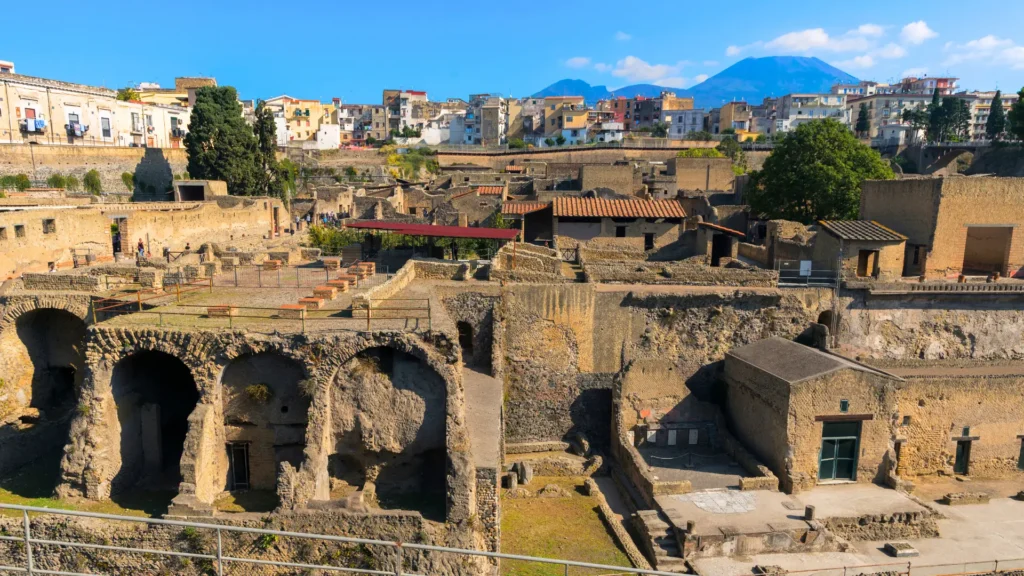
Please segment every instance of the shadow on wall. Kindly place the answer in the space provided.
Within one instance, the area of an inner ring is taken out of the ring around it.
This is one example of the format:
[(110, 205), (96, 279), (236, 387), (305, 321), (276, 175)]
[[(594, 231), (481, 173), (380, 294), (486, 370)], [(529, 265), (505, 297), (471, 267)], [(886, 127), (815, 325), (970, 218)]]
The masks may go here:
[(612, 389), (608, 388), (596, 388), (580, 390), (569, 407), (571, 426), (563, 439), (572, 439), (579, 433), (584, 435), (595, 446), (606, 447), (610, 445), (610, 426), (612, 414)]
[(173, 201), (173, 171), (161, 148), (147, 148), (142, 158), (135, 168), (135, 188), (133, 192), (133, 201), (139, 202), (148, 201)]

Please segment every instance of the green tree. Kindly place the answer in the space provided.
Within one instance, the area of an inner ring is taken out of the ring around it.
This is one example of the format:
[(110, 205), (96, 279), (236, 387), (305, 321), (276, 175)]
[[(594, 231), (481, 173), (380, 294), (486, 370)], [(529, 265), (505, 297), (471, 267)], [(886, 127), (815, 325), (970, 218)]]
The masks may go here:
[(59, 173), (55, 173), (47, 178), (47, 186), (51, 188), (57, 188), (66, 189), (67, 182), (67, 178), (63, 175)]
[(676, 156), (682, 158), (722, 158), (726, 156), (723, 153), (717, 149), (713, 148), (692, 148), (677, 152)]
[(230, 86), (218, 87), (201, 87), (196, 92), (196, 99), (185, 139), (185, 146), (188, 157), (187, 171), (194, 179), (222, 180), (226, 182), (229, 193), (235, 195), (249, 195), (266, 193), (266, 189), (260, 187), (268, 182), (261, 174), (262, 167), (259, 142), (252, 129), (243, 118), (236, 90)]
[(767, 143), (768, 141), (768, 137), (767, 135), (762, 133), (763, 134), (758, 134), (758, 135), (755, 140), (755, 143)]
[(31, 182), (27, 175), (23, 174), (17, 174), (14, 178), (14, 187), (19, 191), (24, 191), (31, 187)]
[(877, 152), (859, 142), (850, 130), (832, 118), (820, 121), (804, 123), (777, 144), (772, 153), (765, 161), (763, 169), (752, 173), (748, 189), (749, 202), (754, 213), (769, 219), (779, 218), (811, 223), (821, 219), (852, 219), (858, 216), (861, 183), (868, 179), (894, 179), (893, 171)]
[(855, 126), (855, 130), (860, 137), (865, 137), (869, 135), (870, 131), (870, 114), (866, 103), (862, 102), (859, 107), (858, 118)]
[(562, 134), (558, 134), (556, 138), (555, 137), (555, 142), (557, 146), (561, 146), (565, 144), (567, 140), (566, 139)]
[(276, 156), (277, 144), (276, 127), (272, 110), (268, 108), (263, 100), (258, 100), (255, 110), (255, 120), (253, 126), (253, 131), (257, 141), (259, 166), (257, 177), (257, 187), (263, 194), (281, 198), (286, 204), (294, 191), (294, 186), (287, 186), (287, 180), (282, 180), (282, 176)]
[(660, 122), (656, 122), (650, 127), (650, 132), (651, 136), (656, 137), (663, 138), (668, 136), (668, 124)]
[(746, 166), (746, 162), (745, 155), (738, 141), (733, 137), (725, 137), (718, 145), (716, 149), (724, 155), (732, 160), (734, 166), (740, 169), (741, 173), (745, 172)]
[(1006, 116), (1002, 104), (1001, 91), (997, 90), (992, 101), (988, 117), (986, 121), (986, 135), (991, 140), (998, 140), (1006, 129)]
[(83, 185), (86, 192), (95, 195), (101, 194), (103, 190), (100, 176), (97, 170), (91, 168), (85, 175), (83, 181)]
[(1009, 125), (1008, 130), (1017, 140), (1024, 140), (1024, 87), (1018, 93), (1018, 101), (1013, 104), (1007, 116)]
[(80, 183), (77, 177), (72, 175), (68, 175), (66, 179), (66, 185), (65, 189), (68, 191), (76, 192), (80, 190)]
[(546, 138), (544, 141), (545, 145), (549, 147), (555, 146), (555, 142), (556, 141), (551, 138)]
[(519, 138), (513, 138), (508, 140), (508, 147), (511, 149), (524, 149), (528, 147), (525, 141)]
[(133, 173), (127, 172), (123, 172), (121, 175), (121, 179), (123, 184), (129, 192), (133, 192), (135, 188), (135, 177)]
[(713, 140), (713, 135), (709, 132), (704, 130), (700, 130), (702, 131), (691, 132), (686, 135), (686, 140), (701, 141), (709, 141)]
[(937, 87), (933, 93), (932, 100), (927, 109), (929, 118), (927, 132), (927, 137), (929, 142), (941, 141), (945, 130), (945, 122), (944, 113), (940, 97), (940, 92)]
[(141, 96), (139, 92), (134, 88), (130, 87), (126, 87), (117, 90), (116, 99), (122, 101), (139, 101)]

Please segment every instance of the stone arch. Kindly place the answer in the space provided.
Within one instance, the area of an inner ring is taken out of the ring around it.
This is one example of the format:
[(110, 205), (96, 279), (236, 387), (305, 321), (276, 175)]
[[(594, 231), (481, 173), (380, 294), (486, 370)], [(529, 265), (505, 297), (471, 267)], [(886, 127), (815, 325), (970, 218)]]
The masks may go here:
[(413, 355), (390, 346), (375, 346), (360, 351), (342, 365), (335, 378), (331, 396), (334, 445), (329, 464), (333, 495), (344, 495), (351, 487), (375, 493), (381, 508), (415, 509), (435, 520), (444, 520), (447, 477), (447, 435), (446, 431), (447, 391), (443, 377)]
[(189, 419), (200, 399), (200, 390), (192, 371), (181, 359), (164, 351), (144, 349), (126, 354), (114, 364), (110, 372), (110, 388), (114, 414), (116, 418), (114, 444), (117, 455), (116, 469), (110, 481), (110, 494), (114, 495), (134, 489), (177, 491), (183, 479), (181, 465), (189, 429)]
[(228, 466), (223, 472), (221, 485), (228, 490), (255, 490), (270, 491), (275, 497), (280, 465), (285, 461), (297, 468), (302, 464), (310, 404), (309, 392), (302, 387), (309, 377), (303, 360), (280, 350), (265, 350), (252, 350), (239, 354), (227, 362), (220, 378), (220, 386), (225, 438), (228, 451)]

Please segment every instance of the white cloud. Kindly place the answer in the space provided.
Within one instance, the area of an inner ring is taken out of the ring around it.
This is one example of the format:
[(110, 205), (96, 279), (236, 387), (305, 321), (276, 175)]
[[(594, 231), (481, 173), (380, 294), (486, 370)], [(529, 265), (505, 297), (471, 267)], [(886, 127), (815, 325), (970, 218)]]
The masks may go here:
[(629, 34), (621, 31), (617, 31), (614, 36), (615, 40), (622, 41), (628, 41), (633, 37)]
[(700, 74), (696, 76), (695, 75), (694, 82), (695, 84), (699, 84), (699, 83), (703, 82), (709, 78), (709, 74)]
[(599, 72), (607, 72), (611, 70), (612, 66), (608, 64), (604, 63), (596, 63), (593, 68)]
[(885, 46), (875, 51), (873, 55), (886, 59), (897, 59), (905, 57), (907, 54), (906, 48), (894, 43), (890, 43)]
[(969, 61), (980, 61), (990, 64), (994, 63), (1013, 64), (1017, 47), (1013, 40), (1000, 38), (993, 35), (986, 36), (960, 44), (949, 42), (945, 43), (944, 50), (949, 53), (943, 64), (949, 66)]
[(573, 57), (566, 60), (565, 65), (571, 68), (583, 68), (589, 66), (591, 61), (590, 58), (584, 57)]
[(915, 68), (910, 68), (903, 71), (900, 76), (901, 78), (916, 77), (921, 77), (927, 75), (928, 71), (928, 67), (913, 67)]
[(841, 69), (867, 69), (873, 67), (876, 63), (874, 59), (871, 55), (860, 55), (847, 60), (840, 61), (835, 63), (835, 66)]
[(634, 56), (628, 56), (616, 62), (612, 75), (626, 79), (632, 82), (653, 82), (666, 79), (677, 74), (685, 63), (679, 62), (674, 65), (664, 64), (651, 64)]
[(735, 45), (731, 45), (727, 47), (725, 54), (728, 56), (735, 56), (741, 53), (744, 48)]
[(1014, 69), (1024, 69), (1024, 47), (1016, 46), (1014, 47), (1008, 48), (1003, 51), (1003, 56)]
[(720, 62), (713, 60), (707, 60), (703, 61), (703, 66), (711, 67), (718, 66)]
[(856, 29), (857, 33), (864, 36), (870, 36), (879, 37), (884, 35), (884, 28), (881, 26), (873, 24), (863, 24)]
[(903, 41), (910, 44), (918, 45), (930, 39), (937, 37), (939, 35), (934, 30), (930, 29), (925, 21), (922, 20), (909, 23), (902, 28), (900, 36)]

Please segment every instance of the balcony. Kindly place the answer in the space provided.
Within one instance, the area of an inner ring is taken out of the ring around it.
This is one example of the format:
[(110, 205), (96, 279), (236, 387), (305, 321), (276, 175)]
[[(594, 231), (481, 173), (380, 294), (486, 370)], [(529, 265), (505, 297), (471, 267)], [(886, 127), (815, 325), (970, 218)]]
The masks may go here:
[(177, 138), (179, 139), (184, 137), (186, 133), (184, 129), (180, 128), (172, 128), (170, 131), (171, 138)]
[(19, 126), (20, 132), (28, 134), (46, 134), (46, 126), (44, 121), (42, 127), (33, 119), (31, 119), (31, 125), (28, 119), (19, 121)]

